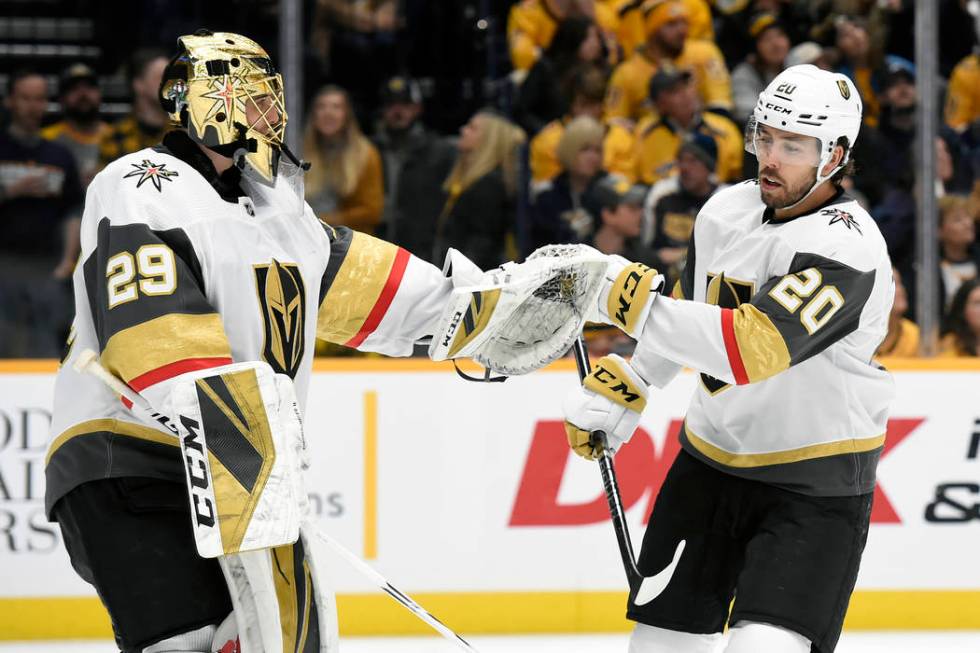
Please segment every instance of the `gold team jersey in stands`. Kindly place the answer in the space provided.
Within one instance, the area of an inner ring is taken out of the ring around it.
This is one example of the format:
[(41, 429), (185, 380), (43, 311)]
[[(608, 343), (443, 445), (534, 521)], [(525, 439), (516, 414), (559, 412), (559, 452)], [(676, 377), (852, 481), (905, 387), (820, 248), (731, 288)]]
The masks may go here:
[(151, 127), (139, 121), (134, 114), (130, 114), (111, 125), (102, 133), (99, 143), (99, 168), (103, 167), (122, 156), (158, 144), (170, 127), (166, 125), (156, 128)]
[(808, 213), (780, 221), (762, 204), (757, 180), (750, 180), (717, 192), (703, 206), (696, 219), (686, 265), (674, 297), (657, 296), (631, 363), (647, 381), (662, 387), (683, 364), (701, 373), (680, 433), (682, 448), (703, 462), (731, 474), (814, 496), (851, 496), (873, 491), (877, 463), (883, 448), (889, 410), (894, 397), (894, 379), (872, 359), (886, 333), (894, 295), (891, 261), (876, 223), (857, 202), (840, 192)]
[[(546, 0), (522, 0), (510, 9), (507, 24), (507, 38), (512, 67), (516, 70), (526, 71), (530, 69), (551, 42), (561, 18), (554, 13)], [(619, 25), (619, 21), (614, 11), (602, 3), (595, 5), (595, 21), (601, 31), (611, 36), (615, 36)]]
[[(565, 129), (567, 120), (555, 120), (548, 124), (531, 140), (529, 157), (532, 182), (536, 184), (550, 180), (562, 172), (562, 168), (557, 156), (557, 148)], [(613, 121), (606, 125), (603, 143), (603, 169), (611, 173), (616, 173), (633, 180), (634, 170), (633, 137), (630, 129), (620, 121)]]
[[(641, 46), (625, 61), (615, 68), (607, 89), (605, 108), (605, 118), (622, 118), (637, 121), (654, 111), (648, 99), (650, 80), (658, 69), (659, 63), (650, 58)], [(695, 86), (704, 106), (728, 110), (733, 107), (731, 80), (722, 54), (715, 44), (707, 41), (688, 39), (681, 54), (671, 61), (674, 66), (692, 73)]]
[[(669, 120), (647, 117), (637, 126), (635, 137), (635, 179), (646, 184), (652, 184), (673, 174), (678, 151), (684, 134), (675, 127)], [(718, 153), (715, 171), (720, 182), (728, 182), (742, 178), (743, 156), (743, 136), (733, 122), (722, 116), (709, 112), (703, 112), (692, 129), (710, 135), (716, 142)]]
[(154, 395), (180, 374), (238, 362), (261, 361), (293, 379), (301, 411), (305, 407), (316, 338), (386, 355), (411, 355), (415, 341), (432, 331), (450, 291), (450, 283), (438, 269), (398, 247), (362, 233), (321, 223), (303, 199), (296, 175), (281, 174), (273, 187), (234, 178), (236, 168), (219, 177), (206, 157), (183, 131), (170, 132), (162, 145), (127, 155), (106, 166), (89, 185), (81, 228), (81, 256), (73, 277), (76, 313), (65, 361), (58, 372), (46, 469), (48, 514), (61, 496), (85, 481), (118, 476), (143, 476), (185, 482), (178, 440), (160, 425), (141, 422), (99, 379), (74, 371), (71, 361), (84, 349), (99, 351), (102, 365), (159, 408), (167, 396)]
[(948, 86), (944, 113), (945, 121), (950, 127), (959, 131), (963, 130), (980, 117), (980, 55), (972, 54), (966, 57), (957, 64), (951, 75)]
[[(619, 21), (617, 32), (617, 38), (624, 52), (624, 56), (630, 56), (640, 44), (644, 42), (646, 38), (643, 10), (644, 0), (605, 0), (605, 4), (609, 5), (615, 12)], [(706, 0), (682, 0), (688, 16), (688, 38), (713, 42), (715, 37), (713, 27), (711, 9)]]

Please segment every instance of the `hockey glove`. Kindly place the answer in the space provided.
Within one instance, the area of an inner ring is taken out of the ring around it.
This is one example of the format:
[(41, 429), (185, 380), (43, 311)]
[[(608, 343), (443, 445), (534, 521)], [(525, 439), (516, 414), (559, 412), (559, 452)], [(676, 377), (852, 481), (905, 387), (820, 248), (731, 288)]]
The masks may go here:
[(648, 396), (648, 386), (630, 364), (618, 355), (613, 354), (599, 359), (582, 385), (570, 393), (564, 401), (565, 427), (570, 447), (579, 455), (591, 459), (598, 459), (603, 453), (589, 441), (591, 432), (600, 430), (606, 433), (608, 449), (613, 453), (632, 436), (639, 422), (640, 416), (646, 405)]
[(607, 269), (605, 285), (599, 295), (599, 321), (617, 326), (632, 338), (638, 339), (657, 295), (666, 283), (664, 277), (655, 270), (640, 263), (631, 263), (618, 256), (612, 256), (612, 261)]

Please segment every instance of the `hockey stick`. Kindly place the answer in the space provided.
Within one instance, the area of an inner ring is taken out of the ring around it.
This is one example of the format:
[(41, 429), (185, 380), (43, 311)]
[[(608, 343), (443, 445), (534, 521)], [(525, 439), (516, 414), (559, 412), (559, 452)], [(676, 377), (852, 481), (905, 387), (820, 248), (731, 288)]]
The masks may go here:
[[(466, 640), (445, 625), (411, 598), (393, 586), (382, 576), (368, 564), (311, 523), (307, 522), (314, 534), (344, 558), (357, 570), (373, 582), (382, 590), (432, 628), (463, 650), (473, 653), (479, 653)], [(175, 432), (168, 417), (156, 411), (143, 395), (139, 394), (101, 365), (95, 352), (89, 348), (80, 352), (72, 367), (80, 373), (88, 373), (97, 378), (139, 410), (148, 414), (152, 420), (159, 423), (172, 432)]]
[[(686, 543), (684, 539), (679, 543), (670, 564), (655, 575), (646, 577), (639, 571), (634, 554), (611, 454), (607, 446), (606, 434), (602, 431), (594, 431), (591, 436), (593, 446), (599, 446), (602, 454), (598, 460), (605, 493), (622, 560), (635, 605), (642, 606), (659, 596), (666, 588), (678, 564)], [(584, 381), (591, 370), (588, 352), (584, 340), (581, 336), (572, 344), (580, 381)]]

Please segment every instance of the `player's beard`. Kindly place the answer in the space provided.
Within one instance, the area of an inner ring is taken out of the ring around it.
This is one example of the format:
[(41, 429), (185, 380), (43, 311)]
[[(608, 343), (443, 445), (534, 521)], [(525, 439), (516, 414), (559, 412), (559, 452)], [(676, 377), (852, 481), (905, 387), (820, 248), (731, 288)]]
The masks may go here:
[[(805, 179), (797, 184), (789, 185), (784, 178), (776, 174), (770, 169), (764, 169), (759, 173), (761, 199), (764, 205), (773, 209), (781, 209), (793, 205), (802, 200), (816, 182), (816, 169)], [(779, 185), (776, 189), (767, 190), (761, 181), (763, 177), (772, 177)]]

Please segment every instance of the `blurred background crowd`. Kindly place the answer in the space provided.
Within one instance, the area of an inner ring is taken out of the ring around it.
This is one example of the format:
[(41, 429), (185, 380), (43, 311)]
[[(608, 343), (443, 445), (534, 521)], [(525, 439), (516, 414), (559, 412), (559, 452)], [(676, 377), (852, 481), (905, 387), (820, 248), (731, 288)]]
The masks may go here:
[[(524, 256), (545, 243), (583, 243), (648, 264), (675, 278), (682, 272), (698, 209), (720, 187), (756, 176), (755, 159), (743, 150), (743, 128), (760, 92), (783, 68), (804, 62), (849, 75), (861, 94), (866, 114), (845, 189), (868, 209), (885, 236), (895, 269), (896, 301), (881, 355), (916, 356), (921, 336), (912, 318), (918, 279), (935, 279), (941, 356), (980, 356), (980, 247), (976, 235), (980, 204), (980, 55), (977, 46), (978, 0), (937, 0), (940, 122), (935, 128), (935, 180), (923, 186), (914, 145), (921, 97), (914, 52), (915, 0), (307, 0), (299, 2), (301, 31), (280, 43), (279, 2), (255, 0), (193, 1), (0, 0), (0, 270), (0, 357), (54, 357), (59, 355), (73, 312), (69, 281), (78, 254), (78, 228), (87, 183), (110, 160), (159, 142), (168, 126), (155, 94), (177, 36), (203, 27), (245, 33), (267, 48), (275, 60), (288, 45), (301, 47), (302, 97), (287, 96), (291, 134), (312, 166), (306, 178), (306, 199), (323, 220), (379, 235), (440, 266), (448, 248), (456, 247), (484, 269)], [(933, 186), (938, 202), (935, 234), (918, 233), (916, 188)], [(629, 340), (606, 329), (590, 333), (595, 353), (630, 352)], [(916, 245), (925, 238), (935, 243), (939, 269), (924, 278), (915, 264)]]

